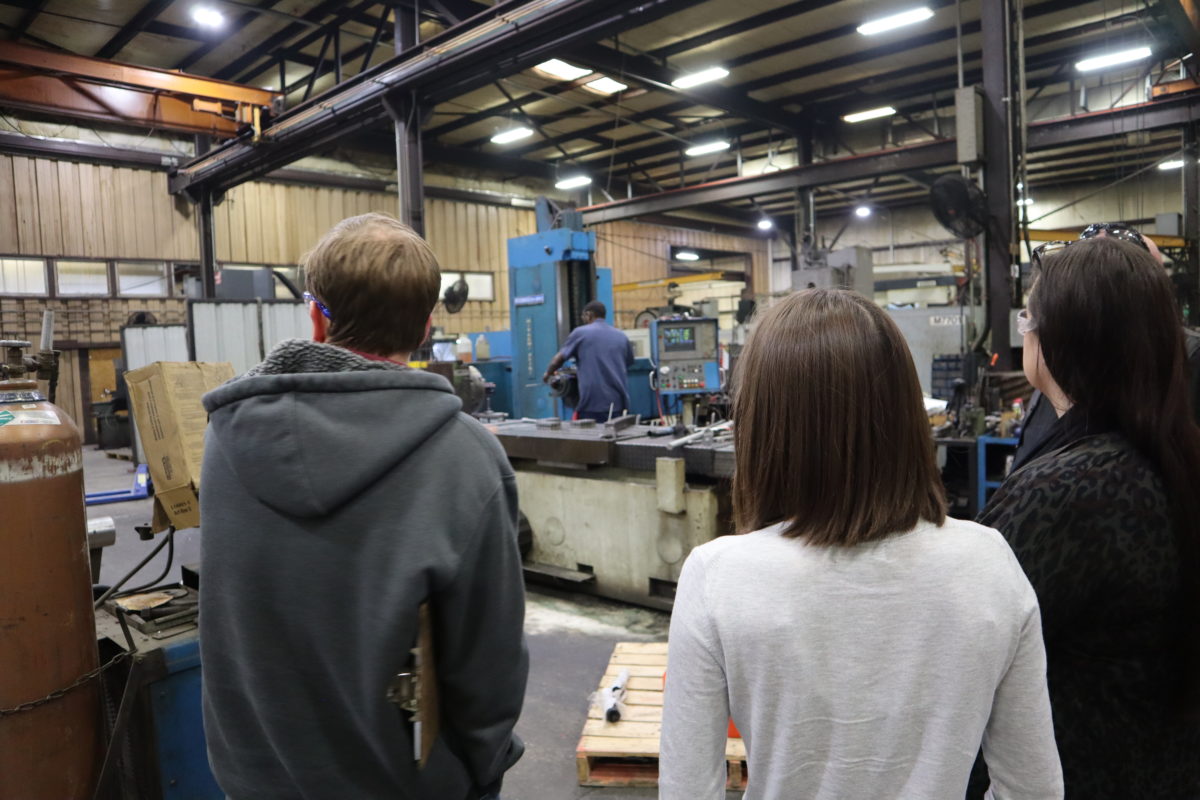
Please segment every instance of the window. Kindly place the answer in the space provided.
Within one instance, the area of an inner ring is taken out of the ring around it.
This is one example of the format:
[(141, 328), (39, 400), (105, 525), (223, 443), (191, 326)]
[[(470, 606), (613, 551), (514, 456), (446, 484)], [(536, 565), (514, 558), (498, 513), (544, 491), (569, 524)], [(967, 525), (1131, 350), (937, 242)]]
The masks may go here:
[(109, 296), (108, 263), (101, 261), (79, 261), (57, 260), (54, 265), (57, 279), (56, 286), (58, 295), (80, 295)]
[(170, 291), (165, 262), (116, 262), (118, 290), (119, 296), (164, 297), (170, 295)]
[(0, 294), (43, 295), (47, 294), (47, 282), (46, 263), (44, 259), (0, 258)]
[(270, 280), (274, 287), (274, 299), (295, 300), (298, 299), (279, 278), (278, 275), (284, 275), (300, 292), (304, 292), (302, 268), (295, 266), (275, 265), (239, 264), (222, 263), (217, 270), (256, 271), (264, 271), (272, 274)]
[(289, 280), (300, 292), (304, 291), (300, 267), (279, 266), (271, 268), (277, 273), (276, 280), (276, 299), (297, 299), (278, 276), (281, 275)]
[(446, 289), (462, 277), (468, 285), (468, 301), (479, 301), (486, 302), (495, 300), (494, 281), (494, 273), (486, 272), (457, 272), (441, 271), (441, 292), (443, 296)]

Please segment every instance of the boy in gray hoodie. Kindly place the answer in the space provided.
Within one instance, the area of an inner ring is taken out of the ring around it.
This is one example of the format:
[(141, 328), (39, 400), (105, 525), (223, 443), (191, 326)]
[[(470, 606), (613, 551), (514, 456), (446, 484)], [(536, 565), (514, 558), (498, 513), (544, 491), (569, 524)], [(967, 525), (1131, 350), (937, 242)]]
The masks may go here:
[[(528, 662), (523, 632), (524, 594), (516, 534), (517, 501), (514, 477), (501, 446), (482, 426), (464, 413), (447, 380), (403, 365), (422, 342), (439, 293), (440, 273), (434, 253), (412, 229), (380, 213), (344, 219), (323, 238), (305, 261), (314, 341), (289, 340), (276, 347), (262, 364), (203, 398), (210, 416), (202, 478), (202, 544), (201, 641), (204, 719), (211, 764), (220, 786), (232, 800), (393, 800), (472, 800), (498, 792), (502, 776), (524, 750), (513, 730), (523, 704)], [(418, 633), (418, 607), (429, 601), (441, 709), (438, 738), (423, 769), (414, 760), (413, 724), (386, 695), (395, 675), (408, 668)]]

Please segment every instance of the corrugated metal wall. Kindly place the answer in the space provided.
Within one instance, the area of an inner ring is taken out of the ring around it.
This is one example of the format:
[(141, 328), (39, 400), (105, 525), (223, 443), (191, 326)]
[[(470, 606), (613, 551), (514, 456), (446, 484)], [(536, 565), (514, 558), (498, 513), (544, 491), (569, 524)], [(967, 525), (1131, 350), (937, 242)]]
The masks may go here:
[(134, 370), (158, 361), (188, 361), (187, 330), (186, 325), (145, 325), (125, 327), (122, 331), (122, 348), (126, 371)]
[(264, 356), (278, 343), (288, 338), (310, 338), (311, 326), (304, 303), (265, 303), (230, 301), (203, 301), (191, 303), (191, 331), (195, 360), (210, 362), (230, 362), (238, 375), (261, 362)]
[[(165, 172), (0, 155), (0, 254), (196, 261), (198, 250), (194, 209), (186, 200), (168, 195)], [(329, 228), (346, 217), (371, 211), (396, 213), (396, 197), (391, 193), (254, 182), (235, 187), (216, 208), (217, 261), (239, 264), (295, 265)], [(445, 270), (492, 273), (496, 300), (470, 303), (456, 316), (435, 310), (435, 323), (452, 332), (508, 329), (507, 239), (535, 232), (533, 210), (429, 198), (426, 203), (427, 237)], [(666, 277), (668, 247), (675, 245), (752, 253), (756, 285), (765, 290), (767, 249), (765, 240), (628, 222), (597, 226), (599, 266), (613, 267), (615, 284)], [(114, 343), (127, 301), (80, 299), (68, 301), (70, 310), (88, 319), (72, 337), (82, 341)], [(615, 323), (629, 326), (638, 309), (666, 302), (665, 291), (639, 291), (617, 295)], [(182, 307), (181, 301), (159, 300), (172, 305), (170, 323)], [(6, 312), (25, 311), (6, 300)], [(16, 320), (0, 320), (6, 329)]]
[[(126, 327), (121, 331), (124, 366), (126, 371), (134, 370), (159, 361), (179, 362), (188, 360), (186, 325), (146, 325)], [(134, 454), (135, 463), (142, 463), (144, 460), (140, 446), (140, 440), (135, 420), (130, 413), (131, 437), (131, 448)]]
[(324, 187), (308, 187), (262, 182), (254, 182), (235, 186), (215, 208), (215, 224), (218, 261), (233, 263), (276, 264), (295, 265), (316, 244), (317, 240), (335, 224), (345, 218), (372, 211), (396, 214), (396, 197), (391, 193), (358, 191)]
[(439, 305), (435, 311), (434, 323), (451, 332), (508, 330), (509, 324), (509, 292), (507, 268), (507, 241), (511, 238), (534, 233), (537, 227), (533, 210), (469, 204), (430, 198), (426, 203), (426, 221), (427, 237), (444, 271), (490, 272), (493, 276), (495, 302), (468, 302), (461, 313), (453, 315), (446, 314)]
[[(669, 252), (672, 245), (750, 254), (756, 292), (766, 292), (768, 284), (768, 253), (767, 240), (632, 222), (616, 222), (597, 226), (597, 266), (613, 268), (614, 284), (627, 283), (664, 278), (669, 275)], [(634, 316), (645, 307), (664, 305), (668, 299), (666, 289), (639, 290), (614, 293), (616, 313), (613, 323), (619, 327), (632, 327)]]
[(0, 155), (0, 254), (177, 260), (194, 260), (199, 256), (194, 211), (187, 201), (168, 194), (166, 172)]

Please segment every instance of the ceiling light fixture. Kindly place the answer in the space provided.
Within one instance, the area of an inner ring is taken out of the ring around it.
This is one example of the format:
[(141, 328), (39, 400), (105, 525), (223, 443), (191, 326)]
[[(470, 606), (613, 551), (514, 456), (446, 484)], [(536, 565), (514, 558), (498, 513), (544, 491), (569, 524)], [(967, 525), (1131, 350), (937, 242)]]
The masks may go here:
[(552, 59), (535, 66), (535, 70), (561, 80), (570, 81), (576, 80), (592, 73), (592, 70), (577, 67), (558, 59)]
[(722, 67), (714, 66), (695, 72), (685, 74), (671, 82), (673, 86), (684, 89), (719, 80), (729, 75), (729, 71)]
[(865, 218), (870, 216), (872, 212), (870, 206), (859, 206), (855, 208), (855, 215), (861, 218)]
[(1085, 59), (1076, 63), (1076, 68), (1080, 71), (1092, 71), (1145, 59), (1151, 56), (1152, 52), (1150, 46), (1137, 48)]
[(771, 230), (774, 226), (773, 221), (767, 217), (760, 218), (757, 223), (757, 229), (764, 231)]
[(589, 82), (582, 87), (603, 94), (614, 94), (626, 90), (629, 86), (606, 76)]
[(498, 133), (491, 137), (490, 142), (497, 144), (507, 144), (527, 138), (535, 132), (531, 129), (523, 126), (519, 126)]
[(225, 20), (224, 15), (219, 11), (213, 8), (206, 6), (194, 6), (191, 10), (191, 16), (194, 22), (204, 27), (215, 28), (223, 27)]
[(592, 184), (592, 178), (587, 175), (578, 174), (563, 178), (557, 181), (555, 185), (557, 189), (566, 190), (578, 188)]
[(691, 251), (678, 251), (675, 255), (676, 260), (693, 262), (699, 260), (700, 258), (699, 254)]
[(1158, 166), (1158, 170), (1169, 170), (1180, 169), (1185, 165), (1183, 159), (1175, 160), (1162, 162)]
[(1031, 206), (1034, 204), (1034, 200), (1031, 198), (1022, 198), (1016, 202), (1016, 206)]
[(701, 144), (697, 144), (685, 149), (686, 156), (699, 156), (718, 152), (729, 149), (731, 145), (730, 141), (721, 140)]
[(841, 118), (848, 123), (856, 123), (879, 118), (896, 115), (896, 109), (890, 106), (886, 106), (845, 115)]
[(869, 36), (874, 35), (923, 21), (933, 17), (934, 13), (929, 7), (921, 7), (873, 20), (864, 23), (857, 28), (858, 33)]

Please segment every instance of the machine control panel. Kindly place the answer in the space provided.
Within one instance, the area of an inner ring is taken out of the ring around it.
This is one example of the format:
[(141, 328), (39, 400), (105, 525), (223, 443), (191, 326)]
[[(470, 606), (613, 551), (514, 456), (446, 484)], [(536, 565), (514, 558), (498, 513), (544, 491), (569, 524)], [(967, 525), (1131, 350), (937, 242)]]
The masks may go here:
[(651, 340), (652, 356), (658, 372), (658, 388), (664, 394), (686, 394), (715, 392), (720, 390), (720, 379), (717, 319), (697, 319), (657, 320), (652, 323)]

